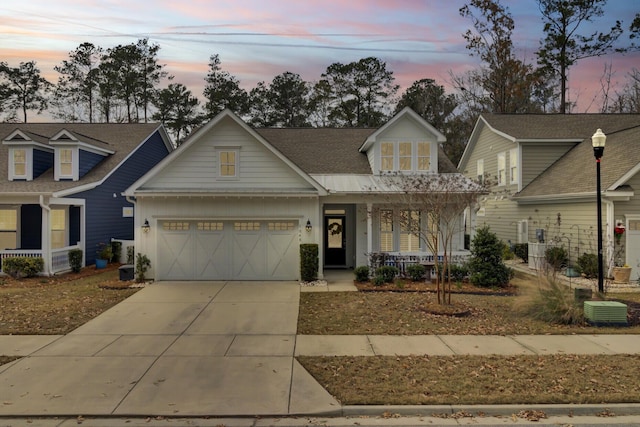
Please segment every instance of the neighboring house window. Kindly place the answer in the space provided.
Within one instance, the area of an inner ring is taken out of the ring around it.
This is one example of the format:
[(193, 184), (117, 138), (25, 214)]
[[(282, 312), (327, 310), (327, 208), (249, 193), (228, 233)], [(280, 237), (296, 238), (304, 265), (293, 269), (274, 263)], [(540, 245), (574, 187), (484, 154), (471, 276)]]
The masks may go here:
[(17, 245), (17, 211), (14, 209), (0, 209), (0, 249), (15, 249)]
[(505, 185), (506, 183), (506, 164), (505, 153), (503, 152), (504, 153), (499, 153), (497, 157), (497, 180), (498, 180), (497, 184), (500, 185)]
[(59, 178), (73, 178), (73, 150), (69, 148), (63, 148), (59, 150)]
[(517, 184), (518, 180), (518, 160), (517, 149), (512, 149), (509, 154), (510, 162), (510, 183), (513, 184)]
[(13, 149), (13, 157), (14, 177), (19, 177), (26, 178), (27, 168), (26, 149)]
[(483, 159), (479, 159), (478, 161), (477, 159), (477, 179), (479, 183), (484, 184), (484, 161)]
[(237, 161), (238, 159), (238, 152), (234, 150), (232, 151), (219, 151), (219, 175), (222, 177), (226, 177), (230, 178), (237, 177), (238, 167)]
[(385, 252), (389, 252), (394, 250), (393, 245), (393, 210), (380, 210), (380, 251)]
[(399, 142), (399, 170), (404, 171), (412, 171), (412, 142)]
[(382, 142), (381, 145), (381, 164), (380, 169), (384, 171), (390, 171), (394, 169), (394, 144), (390, 142)]
[(430, 171), (430, 152), (431, 144), (426, 142), (418, 142), (417, 145), (417, 171)]
[(400, 242), (400, 251), (404, 252), (417, 251), (420, 249), (420, 240), (419, 236), (420, 230), (420, 212), (413, 210), (403, 210), (401, 213)]
[(55, 249), (64, 247), (66, 244), (66, 211), (63, 209), (51, 209), (51, 248)]

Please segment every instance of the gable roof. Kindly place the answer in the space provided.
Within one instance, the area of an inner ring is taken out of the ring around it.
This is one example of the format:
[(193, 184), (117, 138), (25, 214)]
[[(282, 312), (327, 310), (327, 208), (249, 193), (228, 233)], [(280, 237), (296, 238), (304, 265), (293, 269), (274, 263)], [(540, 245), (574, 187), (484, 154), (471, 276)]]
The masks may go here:
[(487, 128), (513, 142), (546, 142), (550, 143), (564, 141), (581, 142), (588, 139), (590, 145), (590, 139), (594, 132), (600, 127), (606, 135), (611, 133), (636, 126), (640, 124), (640, 115), (636, 114), (505, 114), (483, 113), (478, 119), (466, 146), (458, 166), (460, 170), (464, 169), (477, 143), (483, 129)]
[[(596, 187), (595, 159), (590, 135), (553, 164), (543, 173), (534, 179), (530, 184), (515, 195), (514, 199), (524, 201), (528, 199), (532, 200), (548, 198), (567, 198), (595, 194)], [(640, 152), (638, 148), (640, 141), (640, 115), (636, 115), (636, 126), (606, 133), (607, 137), (604, 153), (601, 162), (601, 187), (603, 191), (628, 190), (622, 187), (630, 177), (637, 173), (640, 167)], [(611, 128), (609, 124), (604, 121), (603, 126)], [(593, 122), (588, 124), (591, 128), (597, 122)]]
[(63, 131), (73, 135), (87, 145), (109, 152), (114, 151), (78, 181), (55, 181), (53, 167), (31, 181), (8, 181), (8, 147), (0, 142), (0, 193), (24, 193), (47, 194), (93, 184), (97, 184), (104, 179), (119, 165), (140, 145), (145, 141), (155, 132), (159, 130), (169, 145), (169, 140), (160, 124), (155, 123), (139, 124), (93, 123), (0, 123), (0, 141), (4, 140), (18, 129), (32, 140), (42, 144), (48, 144), (49, 140)]

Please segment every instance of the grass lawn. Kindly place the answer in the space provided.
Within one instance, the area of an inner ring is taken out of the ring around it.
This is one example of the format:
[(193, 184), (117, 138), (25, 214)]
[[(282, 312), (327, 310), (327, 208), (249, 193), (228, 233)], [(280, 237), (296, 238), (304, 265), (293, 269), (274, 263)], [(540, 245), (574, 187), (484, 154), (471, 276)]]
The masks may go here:
[[(479, 404), (610, 403), (640, 402), (640, 388), (637, 379), (640, 374), (640, 355), (546, 355), (542, 356), (497, 356), (297, 357), (302, 365), (332, 394), (344, 404)], [(640, 326), (634, 311), (631, 327), (595, 327), (584, 324), (574, 325), (551, 324), (525, 316), (523, 309), (532, 299), (540, 285), (536, 278), (518, 273), (512, 283), (520, 289), (519, 295), (503, 296), (461, 294), (451, 296), (457, 317), (438, 306), (434, 293), (398, 292), (302, 293), (298, 329), (298, 334), (376, 334), (405, 335), (428, 334), (494, 335), (529, 334), (591, 334), (595, 333), (640, 334)], [(609, 294), (613, 298), (633, 304), (640, 302), (640, 294)]]
[(93, 267), (86, 267), (80, 272), (51, 277), (39, 277), (17, 280), (6, 277), (0, 278), (0, 335), (23, 335), (38, 334), (45, 335), (66, 334), (80, 326), (139, 290), (135, 288), (122, 288), (132, 283), (119, 282), (118, 264), (111, 264), (104, 270), (97, 270)]

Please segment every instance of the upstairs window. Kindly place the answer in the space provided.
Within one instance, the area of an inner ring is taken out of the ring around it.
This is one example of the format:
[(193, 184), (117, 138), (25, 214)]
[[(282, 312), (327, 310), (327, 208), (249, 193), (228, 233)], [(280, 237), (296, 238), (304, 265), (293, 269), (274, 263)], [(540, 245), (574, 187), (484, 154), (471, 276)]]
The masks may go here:
[(431, 160), (430, 150), (431, 144), (424, 142), (418, 142), (417, 145), (417, 171), (430, 171), (430, 158)]
[(13, 149), (13, 154), (14, 176), (19, 177), (26, 177), (26, 165), (27, 167), (26, 158), (26, 149)]
[(506, 183), (506, 164), (505, 153), (503, 152), (498, 154), (497, 159), (497, 184), (500, 185), (505, 185)]
[(480, 184), (484, 184), (484, 161), (483, 159), (479, 159), (478, 161), (477, 159), (477, 179)]
[(394, 170), (394, 147), (393, 143), (389, 142), (382, 142), (381, 145), (381, 164), (380, 169), (384, 171), (389, 171)]
[(412, 142), (399, 142), (399, 170), (404, 171), (412, 171)]
[(517, 184), (518, 182), (518, 153), (517, 149), (512, 149), (509, 154), (510, 166), (510, 183), (513, 184)]
[(237, 162), (238, 156), (238, 152), (235, 150), (231, 150), (227, 151), (219, 151), (219, 176), (226, 178), (233, 178), (237, 177), (238, 167)]
[(59, 149), (59, 178), (73, 178), (73, 150), (69, 148)]

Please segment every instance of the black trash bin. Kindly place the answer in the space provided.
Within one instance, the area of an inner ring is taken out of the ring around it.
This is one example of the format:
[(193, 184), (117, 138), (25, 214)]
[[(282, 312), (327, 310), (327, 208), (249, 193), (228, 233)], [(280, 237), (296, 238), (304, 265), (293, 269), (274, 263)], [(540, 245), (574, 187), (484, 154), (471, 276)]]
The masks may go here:
[(122, 265), (119, 269), (119, 277), (120, 281), (126, 281), (133, 280), (134, 278), (134, 266), (132, 265)]

